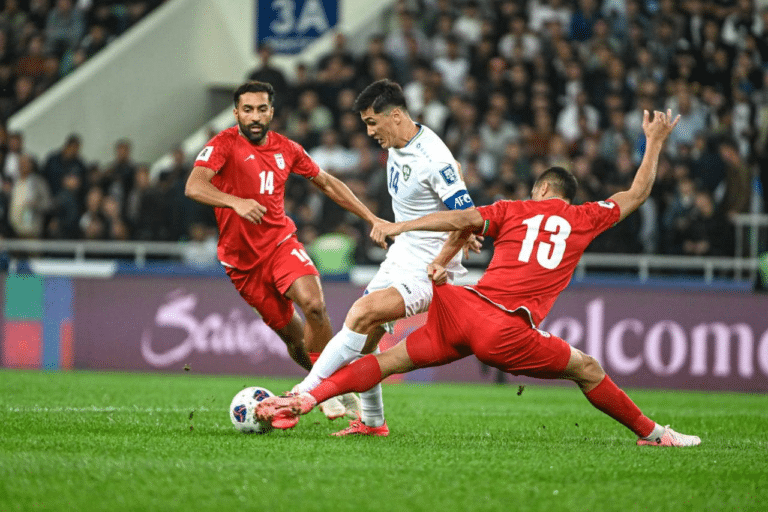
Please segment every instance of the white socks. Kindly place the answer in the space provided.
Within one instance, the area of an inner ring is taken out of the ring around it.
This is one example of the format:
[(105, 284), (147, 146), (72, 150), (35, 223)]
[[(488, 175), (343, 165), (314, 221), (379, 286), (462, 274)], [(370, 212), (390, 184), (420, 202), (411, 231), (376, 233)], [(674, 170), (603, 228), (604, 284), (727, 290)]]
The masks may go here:
[(292, 390), (299, 393), (309, 392), (319, 385), (322, 380), (328, 377), (341, 367), (360, 357), (367, 339), (367, 335), (354, 332), (344, 325), (342, 329), (331, 339), (318, 358), (308, 376)]
[(646, 437), (643, 439), (648, 440), (653, 440), (662, 437), (664, 433), (665, 429), (665, 427), (660, 425), (656, 423), (654, 428), (650, 434)]
[[(360, 393), (361, 403), (361, 419), (366, 426), (373, 427), (378, 427), (384, 424), (384, 408), (381, 383), (378, 383), (368, 391)], [(373, 354), (378, 354), (381, 352), (377, 347)]]

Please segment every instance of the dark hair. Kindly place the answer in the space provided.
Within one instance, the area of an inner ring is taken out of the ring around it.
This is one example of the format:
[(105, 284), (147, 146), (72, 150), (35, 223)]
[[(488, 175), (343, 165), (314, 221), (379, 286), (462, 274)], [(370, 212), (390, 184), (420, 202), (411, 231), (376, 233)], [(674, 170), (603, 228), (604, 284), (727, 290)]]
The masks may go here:
[(233, 99), (235, 108), (237, 108), (239, 104), (239, 99), (242, 94), (249, 93), (266, 92), (268, 95), (268, 102), (272, 105), (274, 96), (274, 89), (272, 85), (266, 82), (254, 81), (249, 81), (239, 86), (234, 92)]
[(572, 202), (576, 194), (578, 186), (578, 180), (572, 173), (561, 167), (551, 167), (544, 172), (536, 181), (533, 187), (537, 187), (541, 183), (547, 181), (553, 188), (555, 193), (561, 196), (569, 202)]
[(372, 107), (374, 113), (379, 113), (392, 108), (400, 108), (404, 111), (407, 111), (405, 97), (401, 86), (395, 82), (388, 79), (382, 79), (371, 84), (364, 89), (356, 99), (353, 108), (355, 112), (362, 112)]

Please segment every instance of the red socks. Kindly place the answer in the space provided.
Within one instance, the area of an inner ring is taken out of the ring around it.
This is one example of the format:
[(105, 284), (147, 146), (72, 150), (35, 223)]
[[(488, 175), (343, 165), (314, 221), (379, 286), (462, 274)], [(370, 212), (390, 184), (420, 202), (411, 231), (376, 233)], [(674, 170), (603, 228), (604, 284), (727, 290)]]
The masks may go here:
[(655, 426), (655, 422), (646, 417), (625, 393), (606, 375), (599, 385), (585, 394), (586, 398), (598, 409), (624, 425), (631, 430), (639, 437), (647, 437), (653, 430)]
[(309, 393), (320, 403), (332, 397), (351, 392), (358, 392), (367, 391), (377, 384), (382, 380), (381, 370), (378, 361), (374, 355), (369, 354), (354, 362), (341, 368), (329, 377), (321, 382), (322, 383)]
[(320, 356), (321, 353), (319, 352), (308, 352), (308, 355), (311, 362), (314, 365), (317, 360)]

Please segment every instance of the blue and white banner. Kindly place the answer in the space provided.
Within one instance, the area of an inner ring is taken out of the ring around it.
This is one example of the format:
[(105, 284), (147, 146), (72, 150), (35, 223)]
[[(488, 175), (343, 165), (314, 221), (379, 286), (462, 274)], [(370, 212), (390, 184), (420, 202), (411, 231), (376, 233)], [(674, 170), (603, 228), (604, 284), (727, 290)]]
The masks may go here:
[(339, 16), (339, 0), (256, 0), (256, 47), (266, 43), (270, 45), (275, 53), (296, 54), (337, 25)]

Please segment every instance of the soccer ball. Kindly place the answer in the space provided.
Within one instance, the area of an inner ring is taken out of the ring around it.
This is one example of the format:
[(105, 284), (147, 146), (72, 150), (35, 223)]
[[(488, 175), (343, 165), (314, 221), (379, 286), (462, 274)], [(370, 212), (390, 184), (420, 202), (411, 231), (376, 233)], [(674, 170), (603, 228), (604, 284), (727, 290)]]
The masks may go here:
[(257, 421), (254, 416), (256, 405), (266, 398), (274, 396), (272, 392), (262, 387), (254, 386), (243, 389), (236, 394), (231, 403), (229, 411), (231, 420), (236, 430), (245, 433), (266, 433), (272, 430), (272, 425), (265, 425)]

